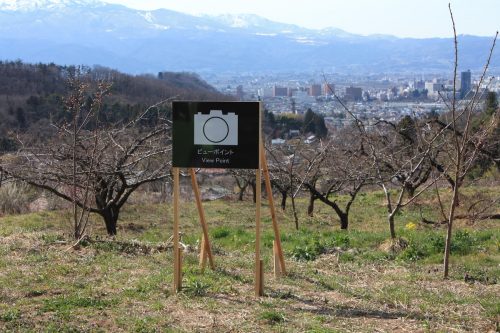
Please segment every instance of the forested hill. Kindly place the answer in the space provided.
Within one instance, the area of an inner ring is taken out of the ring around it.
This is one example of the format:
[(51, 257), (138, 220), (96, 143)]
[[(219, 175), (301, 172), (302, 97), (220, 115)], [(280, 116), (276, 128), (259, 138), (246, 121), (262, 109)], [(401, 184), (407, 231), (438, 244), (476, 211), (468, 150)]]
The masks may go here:
[(103, 67), (96, 66), (92, 68), (77, 68), (73, 66), (61, 66), (54, 64), (28, 64), (20, 61), (10, 62), (0, 62), (0, 151), (13, 149), (13, 143), (9, 138), (13, 132), (32, 131), (36, 134), (43, 135), (45, 131), (49, 129), (50, 122), (61, 121), (64, 117), (64, 111), (63, 98), (69, 91), (68, 78), (78, 70), (85, 73), (90, 82), (106, 81), (112, 85), (110, 96), (106, 98), (102, 113), (106, 115), (106, 121), (126, 120), (149, 106), (174, 96), (179, 99), (200, 100), (219, 100), (225, 97), (193, 73), (160, 72), (158, 76), (148, 75), (133, 76)]

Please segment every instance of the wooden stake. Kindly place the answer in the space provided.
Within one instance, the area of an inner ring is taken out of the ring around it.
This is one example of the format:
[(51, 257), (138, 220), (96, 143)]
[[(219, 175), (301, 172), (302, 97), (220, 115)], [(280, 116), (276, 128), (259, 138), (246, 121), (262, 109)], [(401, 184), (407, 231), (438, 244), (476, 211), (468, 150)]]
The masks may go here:
[(204, 272), (206, 266), (207, 256), (205, 241), (205, 239), (204, 235), (202, 235), (201, 240), (200, 249), (199, 262), (199, 266), (202, 273)]
[(261, 266), (260, 251), (261, 217), (261, 173), (260, 169), (256, 171), (256, 230), (255, 253), (255, 292), (256, 296), (261, 296), (261, 289), (263, 288), (261, 278)]
[(179, 168), (173, 168), (174, 185), (173, 206), (174, 215), (173, 236), (173, 240), (174, 252), (173, 250), (174, 258), (174, 293), (180, 292), (181, 288), (181, 267), (179, 245), (179, 198), (180, 194), (179, 185)]
[(264, 146), (261, 140), (260, 155), (261, 153), (261, 161), (266, 189), (272, 220), (273, 229), (275, 238), (276, 251), (277, 255), (280, 265), (280, 273), (286, 275), (286, 270), (284, 258), (281, 243), (280, 233), (276, 215), (272, 189), (271, 185), (270, 178)]
[(182, 249), (179, 248), (178, 250), (178, 254), (177, 258), (178, 262), (178, 273), (177, 271), (178, 277), (178, 288), (177, 290), (178, 292), (182, 290), (182, 254)]
[(260, 282), (258, 296), (264, 296), (264, 273), (263, 262), (262, 258), (259, 262), (259, 268)]
[(258, 140), (259, 144), (258, 151), (258, 168), (256, 171), (256, 229), (255, 252), (255, 295), (258, 297), (263, 295), (263, 263), (260, 257), (260, 249), (261, 227), (261, 200), (262, 196), (261, 185), (261, 174), (262, 162), (261, 158), (262, 154), (261, 150), (262, 148), (261, 141), (262, 143), (261, 117), (263, 112), (262, 103), (263, 102), (259, 102), (259, 136)]
[(282, 274), (280, 266), (279, 255), (277, 249), (276, 240), (274, 240), (273, 245), (273, 260), (274, 274), (275, 278), (279, 278)]
[[(194, 169), (190, 168), (189, 170), (191, 178), (192, 186), (195, 195), (196, 203), (199, 214), (201, 227), (202, 226), (204, 243), (202, 244), (204, 251), (201, 252), (201, 254), (206, 254), (208, 257), (211, 269), (214, 270), (215, 266), (210, 246), (208, 231), (208, 226), (207, 226), (205, 214), (203, 209), (201, 196)], [(203, 265), (201, 268), (203, 272), (205, 265), (205, 260), (200, 260), (203, 261)]]

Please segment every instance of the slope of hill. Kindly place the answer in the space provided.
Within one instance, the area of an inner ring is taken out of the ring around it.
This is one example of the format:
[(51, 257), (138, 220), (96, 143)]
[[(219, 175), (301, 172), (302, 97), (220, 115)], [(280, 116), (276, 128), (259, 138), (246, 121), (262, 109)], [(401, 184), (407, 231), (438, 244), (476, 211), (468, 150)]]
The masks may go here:
[[(416, 207), (403, 211), (398, 218), (397, 231), (412, 244), (405, 249), (392, 252), (383, 246), (389, 237), (380, 192), (368, 192), (352, 207), (354, 217), (350, 232), (340, 231), (327, 206), (318, 206), (313, 217), (307, 216), (307, 199), (298, 199), (298, 207), (303, 225), (300, 231), (294, 231), (291, 210), (277, 211), (288, 276), (276, 279), (272, 273), (273, 234), (269, 223), (263, 224), (262, 255), (264, 262), (265, 297), (254, 298), (255, 207), (251, 201), (218, 200), (204, 203), (216, 268), (200, 272), (197, 253), (201, 231), (195, 204), (188, 200), (182, 202), (182, 241), (188, 248), (183, 254), (183, 291), (177, 295), (172, 292), (173, 264), (170, 238), (172, 208), (169, 202), (158, 204), (147, 203), (127, 206), (120, 216), (120, 237), (115, 240), (107, 239), (103, 223), (93, 223), (92, 236), (77, 250), (70, 249), (73, 241), (64, 236), (68, 229), (68, 211), (46, 211), (41, 213), (0, 217), (0, 260), (2, 271), (0, 278), (0, 331), (32, 331), (77, 332), (98, 331), (121, 332), (449, 332), (495, 332), (500, 314), (498, 295), (500, 274), (498, 249), (499, 229), (493, 220), (471, 225), (461, 221), (452, 252), (453, 261), (451, 279), (442, 280), (441, 264), (444, 229), (419, 223), (415, 230), (404, 226), (407, 222), (419, 220), (422, 209), (439, 219), (438, 203), (427, 198)], [(263, 221), (270, 221), (269, 209), (262, 209)]]
[[(73, 66), (60, 66), (53, 64), (26, 64), (19, 61), (13, 62), (0, 62), (0, 127), (0, 150), (12, 148), (6, 137), (9, 131), (40, 131), (48, 126), (49, 119), (54, 122), (64, 118), (63, 98), (68, 92), (67, 80), (70, 73), (77, 69)], [(85, 68), (91, 81), (103, 80), (112, 84), (110, 97), (106, 99), (104, 109), (109, 121), (118, 120), (122, 117), (130, 116), (142, 110), (148, 106), (174, 96), (180, 99), (205, 99), (216, 100), (224, 97), (195, 74), (162, 72), (158, 76), (148, 75), (133, 76), (103, 67), (93, 68)]]

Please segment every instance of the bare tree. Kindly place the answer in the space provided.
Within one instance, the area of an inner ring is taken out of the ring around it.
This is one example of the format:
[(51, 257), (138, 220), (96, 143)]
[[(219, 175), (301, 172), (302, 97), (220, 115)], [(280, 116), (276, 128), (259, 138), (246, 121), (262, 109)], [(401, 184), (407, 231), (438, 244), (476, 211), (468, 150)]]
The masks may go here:
[(252, 194), (253, 202), (256, 203), (256, 182), (255, 184), (256, 179), (255, 170), (239, 169), (229, 169), (229, 172), (233, 178), (234, 178), (239, 191), (238, 194), (238, 200), (243, 202), (244, 195), (249, 185), (252, 189)]
[(374, 124), (372, 129), (367, 135), (368, 154), (372, 162), (375, 183), (383, 189), (386, 200), (387, 216), (391, 238), (396, 240), (395, 217), (399, 211), (413, 202), (433, 184), (437, 181), (438, 177), (431, 177), (432, 165), (430, 159), (430, 154), (439, 147), (438, 139), (442, 132), (431, 134), (427, 131), (426, 123), (421, 120), (405, 117), (397, 125), (386, 121), (380, 121)]
[[(65, 108), (70, 114), (70, 123), (64, 123), (59, 127), (59, 131), (69, 136), (71, 141), (71, 165), (72, 189), (71, 194), (73, 206), (73, 234), (75, 239), (80, 240), (85, 233), (89, 220), (90, 211), (87, 209), (81, 209), (79, 215), (78, 208), (78, 201), (82, 202), (83, 207), (88, 206), (90, 190), (95, 185), (90, 182), (90, 176), (93, 171), (98, 146), (99, 136), (99, 115), (103, 101), (104, 96), (109, 92), (110, 85), (103, 82), (99, 82), (97, 90), (92, 97), (86, 95), (90, 85), (82, 80), (81, 73), (77, 72), (69, 78), (70, 95), (65, 99)], [(80, 167), (87, 169), (78, 170), (77, 153), (79, 146), (87, 144), (82, 140), (89, 139), (89, 146), (90, 156), (89, 165)], [(82, 132), (88, 128), (91, 121), (95, 124), (87, 137), (81, 137)], [(86, 174), (84, 177), (78, 177), (79, 172)]]
[[(302, 181), (310, 193), (310, 203), (308, 209), (308, 213), (312, 216), (312, 212), (314, 200), (319, 200), (333, 209), (340, 221), (340, 228), (344, 230), (349, 228), (349, 212), (358, 194), (365, 185), (371, 181), (366, 165), (365, 160), (366, 160), (361, 143), (350, 129), (344, 131), (329, 141), (324, 143), (322, 149), (315, 149), (316, 155), (311, 158), (306, 158), (309, 165), (309, 172)], [(347, 202), (343, 205), (338, 201), (339, 195), (348, 195)]]
[[(168, 179), (170, 172), (169, 166), (170, 140), (170, 123), (166, 108), (161, 107), (168, 101), (163, 101), (148, 108), (133, 120), (127, 123), (108, 124), (97, 122), (87, 124), (100, 128), (92, 130), (80, 125), (76, 126), (78, 137), (75, 141), (74, 129), (70, 130), (65, 126), (58, 127), (57, 135), (44, 142), (20, 138), (22, 148), (17, 153), (15, 158), (3, 159), (1, 163), (5, 172), (12, 177), (48, 191), (63, 199), (73, 203), (82, 210), (100, 215), (105, 223), (108, 235), (116, 235), (118, 218), (121, 209), (133, 192), (143, 184)], [(93, 196), (93, 202), (87, 199)]]
[[(383, 189), (386, 200), (387, 216), (391, 239), (396, 239), (395, 216), (402, 208), (410, 204), (434, 183), (436, 179), (429, 179), (431, 172), (431, 164), (429, 156), (439, 144), (438, 139), (443, 131), (430, 136), (426, 133), (426, 124), (410, 118), (404, 118), (398, 125), (387, 121), (381, 121), (368, 125), (349, 109), (345, 103), (331, 90), (332, 94), (339, 104), (352, 119), (351, 131), (356, 134), (354, 140), (359, 141), (358, 159), (358, 168), (365, 171), (365, 175), (354, 178), (348, 175), (346, 179), (359, 179), (352, 184), (360, 184), (375, 183)], [(352, 171), (346, 168), (345, 174), (352, 174)], [(360, 162), (365, 168), (359, 168)], [(354, 164), (348, 159), (350, 166)], [(351, 197), (352, 201), (356, 197)]]
[[(290, 163), (290, 152), (294, 150), (288, 145), (284, 146), (279, 145), (275, 146), (269, 145), (266, 148), (266, 152), (269, 157), (267, 158), (269, 165), (269, 169), (272, 187), (281, 194), (280, 206), (283, 211), (286, 211), (287, 199), (292, 196), (293, 196), (295, 191), (293, 190), (294, 180), (290, 178), (290, 174), (289, 171), (295, 169)], [(292, 163), (296, 163), (293, 160)]]
[(286, 204), (290, 191), (290, 185), (288, 182), (284, 181), (285, 179), (280, 171), (278, 171), (278, 176), (276, 176), (276, 174), (272, 176), (271, 180), (271, 184), (273, 188), (277, 190), (280, 194), (281, 195), (280, 206), (283, 212), (284, 211), (286, 210)]
[(456, 209), (458, 205), (460, 191), (466, 177), (480, 153), (489, 135), (498, 125), (500, 114), (498, 109), (493, 112), (491, 116), (481, 120), (479, 124), (473, 125), (473, 120), (477, 114), (483, 92), (481, 88), (486, 80), (486, 75), (498, 36), (498, 30), (495, 35), (481, 76), (470, 99), (459, 101), (457, 97), (458, 49), (457, 33), (451, 5), (448, 6), (452, 23), (454, 38), (454, 52), (453, 89), (452, 101), (446, 101), (449, 112), (446, 121), (446, 127), (452, 130), (446, 132), (445, 141), (446, 149), (440, 157), (445, 166), (441, 171), (447, 178), (451, 179), (450, 185), (452, 190), (452, 197), (449, 203), (447, 225), (447, 230), (443, 264), (444, 278), (449, 278), (449, 262), (452, 237), (453, 224), (456, 218)]
[(269, 170), (273, 184), (279, 187), (282, 197), (282, 210), (284, 208), (286, 197), (290, 197), (296, 231), (299, 229), (299, 221), (296, 204), (296, 198), (303, 188), (304, 183), (300, 180), (311, 171), (307, 171), (308, 165), (303, 157), (310, 155), (304, 152), (312, 148), (305, 144), (302, 137), (291, 139), (286, 145), (272, 146), (268, 147), (267, 152), (270, 157), (268, 158)]

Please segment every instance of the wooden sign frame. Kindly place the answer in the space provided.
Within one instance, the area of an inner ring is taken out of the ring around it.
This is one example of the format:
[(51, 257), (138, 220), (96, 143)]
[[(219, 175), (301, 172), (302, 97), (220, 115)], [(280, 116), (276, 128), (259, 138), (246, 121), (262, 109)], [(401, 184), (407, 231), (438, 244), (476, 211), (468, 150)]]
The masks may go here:
[[(280, 233), (275, 210), (272, 190), (262, 137), (261, 129), (259, 128), (259, 167), (256, 171), (256, 230), (255, 253), (255, 296), (263, 296), (264, 292), (264, 274), (263, 261), (261, 258), (261, 205), (262, 191), (261, 187), (263, 174), (272, 219), (272, 223), (275, 239), (273, 244), (274, 272), (275, 278), (286, 274), (285, 263), (281, 245)], [(180, 167), (172, 167), (174, 185), (173, 190), (173, 247), (174, 271), (173, 288), (175, 293), (181, 291), (182, 287), (182, 253), (179, 244), (180, 243), (179, 236), (180, 210), (179, 211), (180, 193), (179, 179), (180, 171)], [(215, 265), (209, 239), (208, 227), (194, 168), (189, 168), (189, 172), (193, 189), (203, 235), (200, 245), (200, 254), (199, 263), (202, 273), (205, 269), (206, 263), (208, 258), (211, 269), (215, 269)], [(259, 101), (259, 118), (262, 116), (262, 103)]]

